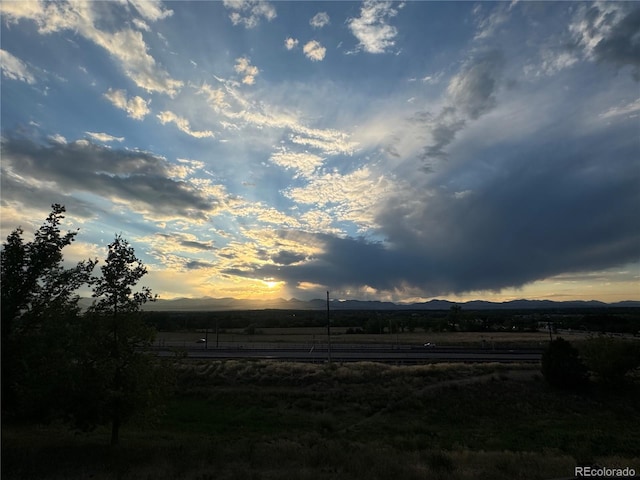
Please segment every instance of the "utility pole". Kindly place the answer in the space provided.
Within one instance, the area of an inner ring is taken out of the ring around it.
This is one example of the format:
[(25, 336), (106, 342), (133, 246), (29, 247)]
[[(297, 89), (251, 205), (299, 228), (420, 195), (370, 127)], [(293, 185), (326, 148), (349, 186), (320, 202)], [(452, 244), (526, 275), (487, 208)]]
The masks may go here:
[(330, 323), (330, 312), (329, 295), (329, 291), (327, 291), (327, 324), (328, 346), (328, 363), (331, 364), (331, 342)]

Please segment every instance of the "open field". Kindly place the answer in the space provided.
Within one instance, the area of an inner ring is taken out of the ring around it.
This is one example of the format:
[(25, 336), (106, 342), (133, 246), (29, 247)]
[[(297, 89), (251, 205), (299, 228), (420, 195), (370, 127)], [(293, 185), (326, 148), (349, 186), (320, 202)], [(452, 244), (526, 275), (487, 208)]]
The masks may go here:
[[(549, 334), (545, 332), (490, 332), (486, 333), (466, 332), (421, 332), (390, 334), (346, 334), (347, 327), (333, 327), (332, 331), (331, 342), (336, 345), (349, 343), (370, 343), (416, 345), (421, 345), (427, 342), (435, 343), (440, 346), (461, 346), (478, 347), (494, 345), (498, 347), (518, 346), (523, 347), (545, 347), (549, 340)], [(322, 327), (272, 328), (258, 328), (260, 333), (249, 335), (244, 333), (244, 329), (228, 329), (223, 333), (219, 333), (218, 342), (226, 344), (263, 343), (289, 343), (302, 344), (327, 343), (327, 329)], [(159, 332), (156, 339), (156, 344), (167, 343), (176, 343), (191, 347), (198, 339), (206, 337), (203, 330), (193, 332)], [(208, 346), (215, 346), (216, 340), (216, 332), (208, 331)], [(587, 337), (579, 334), (562, 334), (573, 341), (580, 340)]]
[(233, 360), (229, 361), (183, 361), (176, 364), (179, 391), (154, 425), (132, 424), (123, 429), (123, 443), (116, 451), (108, 448), (109, 432), (103, 428), (87, 434), (73, 434), (61, 427), (6, 426), (2, 432), (2, 478), (93, 479), (361, 479), (549, 479), (572, 476), (574, 465), (592, 462), (608, 466), (630, 466), (640, 471), (640, 392), (636, 384), (614, 392), (596, 387), (581, 395), (551, 390), (542, 380), (535, 365), (461, 364), (436, 364), (400, 367), (371, 363), (321, 365), (278, 362)]

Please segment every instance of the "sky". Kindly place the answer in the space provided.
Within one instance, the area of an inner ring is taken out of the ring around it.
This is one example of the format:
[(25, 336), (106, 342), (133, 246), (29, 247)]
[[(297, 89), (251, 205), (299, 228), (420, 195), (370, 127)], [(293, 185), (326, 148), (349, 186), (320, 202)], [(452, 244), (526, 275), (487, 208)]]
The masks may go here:
[(515, 298), (618, 301), (640, 298), (640, 4), (616, 2), (273, 2), (249, 0), (150, 2), (141, 0), (47, 2), (3, 0), (0, 5), (1, 121), (1, 231), (3, 238), (20, 225), (28, 241), (56, 202), (67, 206), (64, 229), (80, 229), (75, 242), (64, 250), (66, 262), (106, 257), (107, 246), (118, 233), (128, 240), (149, 270), (142, 282), (162, 297), (323, 298), (328, 289), (334, 298), (412, 302), (433, 299), (507, 301)]

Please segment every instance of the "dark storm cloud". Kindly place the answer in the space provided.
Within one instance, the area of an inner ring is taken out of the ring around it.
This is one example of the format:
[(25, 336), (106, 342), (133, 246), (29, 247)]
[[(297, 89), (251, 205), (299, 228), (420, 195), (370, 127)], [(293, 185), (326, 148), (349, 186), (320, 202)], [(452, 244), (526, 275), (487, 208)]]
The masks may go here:
[[(169, 164), (165, 159), (143, 152), (111, 149), (85, 141), (70, 143), (58, 143), (40, 144), (28, 139), (8, 137), (2, 140), (3, 190), (6, 182), (10, 194), (12, 183), (21, 182), (38, 193), (26, 199), (24, 195), (13, 197), (29, 204), (41, 206), (37, 198), (47, 194), (52, 187), (40, 186), (54, 184), (53, 190), (64, 196), (77, 192), (87, 192), (108, 198), (115, 197), (121, 200), (144, 205), (146, 209), (156, 214), (166, 214), (200, 218), (205, 218), (205, 213), (216, 206), (188, 183), (170, 179)], [(6, 201), (12, 199), (6, 190), (2, 192)]]
[(182, 246), (191, 249), (204, 250), (206, 251), (215, 249), (213, 242), (202, 242), (191, 240), (184, 239), (184, 235), (175, 232), (170, 234), (162, 233), (158, 233), (157, 235), (164, 238), (171, 240), (175, 240)]
[(189, 248), (193, 248), (201, 250), (213, 250), (214, 246), (210, 243), (207, 243), (188, 240), (179, 241), (181, 245)]
[(385, 244), (359, 239), (317, 235), (315, 240), (324, 245), (323, 252), (310, 261), (295, 265), (269, 265), (242, 275), (253, 277), (273, 277), (290, 283), (311, 282), (338, 288), (370, 286), (383, 291), (414, 287), (422, 289), (425, 295), (434, 295), (515, 287), (563, 273), (599, 270), (637, 261), (640, 256), (640, 222), (636, 219), (640, 206), (640, 175), (636, 129), (629, 125), (625, 128), (617, 128), (567, 139), (560, 135), (540, 145), (523, 145), (520, 151), (500, 155), (497, 149), (485, 152), (485, 156), (498, 155), (495, 172), (483, 178), (479, 169), (477, 185), (465, 195), (442, 186), (425, 192), (422, 197), (414, 192), (400, 192), (383, 206), (376, 220), (387, 240)]
[(476, 119), (494, 108), (496, 104), (495, 95), (504, 64), (504, 59), (502, 53), (498, 51), (491, 51), (477, 56), (464, 65), (461, 72), (451, 79), (448, 88), (448, 92), (452, 99), (454, 105), (472, 119)]
[(445, 149), (454, 139), (457, 133), (464, 128), (466, 121), (457, 115), (454, 107), (444, 107), (436, 117), (432, 117), (426, 112), (422, 112), (414, 117), (414, 123), (422, 129), (429, 132), (431, 136), (432, 142), (424, 147), (421, 155), (419, 156), (421, 160), (426, 160), (430, 158), (443, 159), (448, 157)]
[(6, 200), (16, 201), (24, 205), (31, 205), (45, 208), (52, 203), (59, 203), (66, 206), (68, 212), (73, 212), (74, 215), (85, 218), (93, 218), (102, 210), (84, 201), (76, 199), (69, 195), (61, 194), (60, 190), (55, 190), (41, 186), (37, 187), (30, 185), (8, 175), (2, 169), (2, 174), (0, 178), (0, 185), (3, 199), (0, 201), (0, 205), (7, 206), (8, 204)]
[(213, 264), (208, 262), (197, 261), (193, 260), (195, 261), (190, 261), (185, 264), (185, 268), (189, 270), (194, 270), (210, 268), (214, 266)]
[(274, 263), (282, 265), (289, 265), (303, 261), (306, 257), (303, 255), (294, 252), (286, 251), (281, 251), (270, 258)]
[(609, 34), (600, 40), (593, 50), (598, 60), (609, 62), (615, 65), (620, 66), (631, 65), (634, 69), (634, 78), (640, 81), (640, 7), (636, 7), (635, 9), (623, 16), (621, 20), (613, 25)]
[[(430, 137), (430, 142), (425, 145), (418, 157), (422, 161), (447, 158), (446, 148), (453, 142), (456, 136), (467, 124), (471, 120), (475, 120), (494, 109), (497, 103), (496, 94), (499, 87), (504, 66), (504, 55), (496, 49), (476, 55), (463, 64), (459, 73), (450, 80), (447, 90), (447, 102), (437, 115), (427, 111), (418, 111), (407, 120), (411, 129), (417, 131), (420, 137)], [(393, 152), (395, 147), (389, 144), (386, 151)], [(427, 165), (426, 171), (432, 172), (431, 166)]]

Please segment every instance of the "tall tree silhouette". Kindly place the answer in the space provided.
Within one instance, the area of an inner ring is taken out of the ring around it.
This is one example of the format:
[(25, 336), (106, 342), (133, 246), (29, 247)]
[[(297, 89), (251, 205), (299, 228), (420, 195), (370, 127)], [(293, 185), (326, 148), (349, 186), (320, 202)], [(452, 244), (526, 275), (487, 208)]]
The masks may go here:
[(35, 233), (33, 241), (27, 242), (23, 240), (24, 230), (19, 227), (8, 236), (1, 253), (1, 290), (2, 360), (2, 408), (5, 412), (13, 410), (17, 406), (19, 393), (31, 400), (25, 404), (33, 403), (38, 395), (47, 397), (47, 388), (59, 385), (55, 373), (61, 369), (41, 368), (61, 365), (67, 358), (69, 336), (60, 334), (67, 330), (79, 313), (77, 289), (84, 284), (91, 283), (91, 273), (97, 262), (93, 260), (79, 262), (75, 267), (68, 269), (63, 267), (63, 248), (71, 244), (78, 232), (61, 233), (60, 224), (64, 218), (65, 206), (53, 203), (51, 212), (44, 223)]
[(87, 379), (96, 386), (96, 390), (83, 392), (89, 397), (86, 421), (100, 423), (110, 420), (112, 427), (111, 444), (118, 445), (120, 425), (134, 413), (153, 401), (154, 366), (151, 358), (143, 352), (154, 339), (154, 330), (144, 324), (139, 308), (146, 302), (156, 300), (148, 287), (142, 287), (138, 292), (133, 290), (147, 271), (128, 242), (118, 235), (108, 247), (108, 254), (105, 264), (101, 266), (102, 276), (96, 279), (93, 295), (96, 299), (89, 311), (88, 320), (85, 325), (91, 338), (84, 362)]

